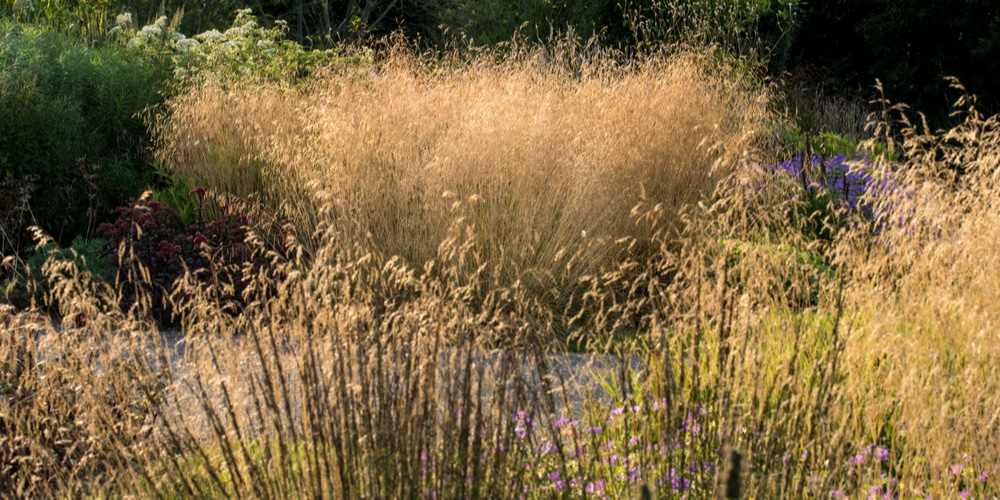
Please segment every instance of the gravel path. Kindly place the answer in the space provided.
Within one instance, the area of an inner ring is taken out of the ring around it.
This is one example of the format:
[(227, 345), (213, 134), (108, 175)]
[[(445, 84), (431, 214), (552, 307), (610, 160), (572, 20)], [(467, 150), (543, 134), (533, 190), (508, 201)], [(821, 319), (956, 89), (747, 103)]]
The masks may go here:
[[(545, 356), (550, 386), (558, 391), (560, 387), (565, 387), (565, 400), (560, 390), (554, 398), (557, 416), (577, 415), (582, 411), (589, 397), (610, 406), (611, 398), (603, 386), (621, 378), (621, 358), (616, 356), (572, 353), (550, 353)], [(211, 435), (211, 425), (205, 417), (196, 382), (197, 370), (193, 370), (199, 356), (188, 344), (198, 340), (185, 340), (180, 332), (169, 331), (162, 334), (171, 355), (171, 369), (175, 393), (170, 396), (171, 401), (166, 416), (171, 420), (183, 416), (185, 425), (199, 438), (208, 439)], [(229, 353), (234, 345), (247, 354), (237, 359), (219, 360), (221, 370), (209, 370), (210, 376), (201, 377), (216, 408), (221, 408), (224, 400), (220, 388), (223, 383), (231, 392), (240, 387), (248, 390), (247, 380), (251, 373), (261, 374), (261, 361), (245, 337), (243, 343), (227, 344)], [(494, 381), (503, 367), (522, 381), (527, 389), (525, 403), (530, 406), (534, 398), (542, 394), (542, 380), (536, 363), (527, 361), (523, 357), (506, 355), (497, 351), (478, 351), (473, 354), (473, 369), (485, 372), (484, 380)], [(301, 391), (298, 386), (300, 378), (296, 364), (290, 360), (296, 353), (289, 347), (289, 360), (284, 364), (283, 373), (291, 400), (289, 405), (294, 420), (301, 419), (302, 412)], [(463, 375), (465, 362), (453, 360), (455, 352), (449, 350), (441, 354), (437, 381), (440, 388), (448, 379), (459, 380)], [(487, 382), (484, 391), (488, 403), (497, 388), (496, 382)], [(250, 398), (250, 393), (245, 391), (241, 394), (229, 393), (233, 401), (243, 397)], [(635, 371), (639, 369), (639, 359), (633, 358), (630, 363)], [(508, 389), (513, 387), (512, 380), (508, 378)], [(248, 404), (243, 410), (250, 412)], [(564, 404), (564, 400), (569, 402), (569, 408)]]

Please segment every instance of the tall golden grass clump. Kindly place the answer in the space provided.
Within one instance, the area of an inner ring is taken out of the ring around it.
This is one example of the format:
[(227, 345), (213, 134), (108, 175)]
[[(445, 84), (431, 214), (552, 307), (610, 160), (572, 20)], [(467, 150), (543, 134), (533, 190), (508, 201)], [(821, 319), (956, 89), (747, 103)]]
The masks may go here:
[(429, 69), (427, 62), (398, 50), (366, 72), (330, 70), (297, 89), (272, 84), (250, 87), (203, 85), (169, 101), (166, 121), (158, 130), (161, 156), (175, 172), (247, 199), (258, 195), (264, 206), (305, 233), (317, 227), (333, 227), (345, 240), (361, 242), (378, 252), (419, 267), (434, 257), (458, 217), (477, 237), (477, 258), (508, 278), (517, 270), (533, 270), (536, 283), (523, 283), (542, 291), (561, 287), (552, 281), (556, 275), (571, 284), (583, 276), (611, 268), (627, 251), (615, 241), (640, 235), (629, 211), (642, 198), (663, 205), (670, 213), (710, 192), (724, 165), (749, 152), (764, 105), (722, 69), (711, 70), (707, 57), (681, 56), (654, 59), (624, 67), (608, 56), (595, 56), (572, 72), (541, 48), (497, 61), (488, 57)]
[[(963, 120), (949, 130), (930, 131), (924, 123), (882, 123), (900, 126), (902, 164), (894, 174), (895, 192), (878, 198), (876, 204), (885, 215), (879, 237), (860, 244), (854, 238), (845, 238), (845, 266), (854, 277), (850, 289), (851, 308), (858, 324), (845, 352), (846, 391), (852, 395), (861, 430), (892, 443), (901, 453), (896, 466), (914, 494), (939, 496), (964, 491), (979, 499), (997, 495), (995, 479), (1000, 456), (996, 438), (1000, 401), (997, 369), (1000, 311), (996, 298), (1000, 283), (997, 264), (998, 247), (997, 174), (1000, 163), (1000, 116), (984, 117), (975, 109), (975, 98), (966, 95), (957, 102), (955, 115)], [(953, 79), (952, 84), (964, 94), (964, 88)]]

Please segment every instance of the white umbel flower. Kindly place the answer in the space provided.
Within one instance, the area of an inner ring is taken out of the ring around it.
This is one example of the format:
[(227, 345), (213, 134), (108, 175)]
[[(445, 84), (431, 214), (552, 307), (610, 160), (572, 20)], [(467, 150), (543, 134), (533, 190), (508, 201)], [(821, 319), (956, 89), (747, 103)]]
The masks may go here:
[(131, 27), (133, 22), (131, 13), (126, 12), (116, 16), (115, 22), (115, 26), (120, 27), (127, 29), (127, 28)]
[(190, 38), (184, 38), (176, 42), (176, 48), (181, 52), (188, 52), (195, 49), (200, 45), (198, 41), (194, 39)]
[(154, 25), (147, 25), (141, 29), (140, 33), (144, 36), (152, 38), (157, 37), (161, 37), (163, 33), (162, 29)]
[(35, 9), (32, 0), (17, 0), (14, 4), (13, 9), (15, 13), (20, 13), (33, 12)]
[(216, 29), (211, 30), (194, 36), (206, 42), (212, 42), (224, 40), (227, 37)]

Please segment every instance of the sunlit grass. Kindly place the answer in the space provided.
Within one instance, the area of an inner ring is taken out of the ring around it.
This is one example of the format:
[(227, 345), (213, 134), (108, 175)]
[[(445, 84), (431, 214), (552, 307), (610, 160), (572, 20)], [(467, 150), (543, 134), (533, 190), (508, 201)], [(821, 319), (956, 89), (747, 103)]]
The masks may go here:
[[(50, 297), (62, 320), (3, 310), (0, 344), (0, 490), (18, 496), (122, 495), (296, 497), (636, 497), (645, 491), (663, 497), (824, 498), (996, 496), (999, 452), (998, 289), (995, 159), (1000, 148), (996, 120), (975, 115), (943, 137), (908, 127), (895, 189), (869, 201), (878, 217), (830, 207), (820, 216), (803, 210), (803, 187), (741, 156), (757, 116), (750, 96), (720, 95), (726, 80), (680, 56), (629, 71), (572, 77), (522, 60), (431, 72), (393, 61), (367, 75), (328, 75), (303, 88), (197, 89), (173, 102), (161, 152), (176, 170), (257, 205), (258, 222), (247, 244), (253, 253), (238, 313), (226, 303), (224, 290), (188, 276), (169, 293), (184, 337), (184, 357), (161, 346), (143, 289), (128, 311), (118, 309), (120, 290), (81, 275), (73, 258), (48, 266)], [(616, 375), (571, 388), (551, 357), (568, 346), (604, 356)], [(288, 219), (300, 237), (279, 242), (271, 222)]]
[(765, 113), (762, 102), (743, 89), (719, 67), (712, 70), (694, 55), (655, 60), (623, 67), (610, 56), (596, 56), (579, 75), (543, 60), (544, 50), (496, 63), (483, 61), (427, 69), (413, 56), (399, 55), (366, 71), (330, 71), (301, 87), (257, 86), (250, 88), (202, 86), (172, 100), (158, 134), (162, 147), (159, 153), (171, 170), (217, 190), (260, 200), (268, 213), (295, 224), (307, 248), (314, 249), (308, 234), (316, 228), (332, 228), (340, 238), (361, 244), (387, 256), (398, 256), (416, 269), (438, 256), (441, 242), (457, 229), (475, 234), (474, 263), (506, 285), (519, 284), (541, 300), (564, 305), (579, 279), (612, 270), (622, 258), (644, 259), (641, 247), (625, 247), (620, 240), (639, 237), (644, 226), (635, 224), (629, 212), (642, 198), (661, 204), (667, 214), (660, 223), (678, 230), (677, 210), (710, 192), (727, 165), (750, 151)]

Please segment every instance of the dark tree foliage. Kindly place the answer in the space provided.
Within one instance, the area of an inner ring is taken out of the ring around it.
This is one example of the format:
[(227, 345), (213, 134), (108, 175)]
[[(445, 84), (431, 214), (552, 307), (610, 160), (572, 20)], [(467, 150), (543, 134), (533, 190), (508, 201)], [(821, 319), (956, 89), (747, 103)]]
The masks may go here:
[(804, 7), (802, 25), (793, 47), (793, 63), (799, 66), (809, 65), (825, 68), (835, 91), (870, 93), (877, 77), (884, 83), (887, 97), (896, 102), (905, 102), (914, 109), (927, 113), (934, 126), (946, 126), (949, 106), (956, 96), (949, 93), (944, 76), (955, 76), (973, 93), (980, 96), (980, 109), (992, 114), (1000, 110), (1000, 3), (995, 0), (832, 0), (811, 2)]
[(617, 40), (626, 37), (621, 9), (614, 0), (579, 2), (560, 0), (322, 0), (316, 1), (294, 0), (260, 0), (252, 5), (256, 14), (261, 15), (268, 21), (285, 20), (291, 29), (290, 36), (308, 45), (322, 44), (326, 42), (353, 41), (382, 36), (401, 29), (411, 40), (421, 40), (424, 45), (439, 45), (450, 37), (464, 35), (480, 44), (494, 44), (509, 40), (517, 30), (532, 40), (545, 39), (552, 32), (563, 32), (569, 27), (584, 38), (594, 35)]

